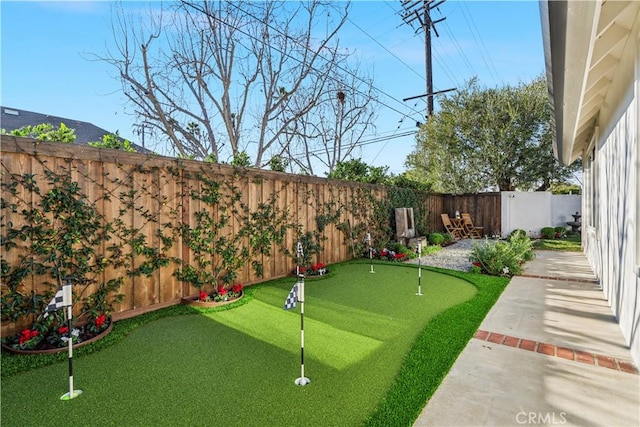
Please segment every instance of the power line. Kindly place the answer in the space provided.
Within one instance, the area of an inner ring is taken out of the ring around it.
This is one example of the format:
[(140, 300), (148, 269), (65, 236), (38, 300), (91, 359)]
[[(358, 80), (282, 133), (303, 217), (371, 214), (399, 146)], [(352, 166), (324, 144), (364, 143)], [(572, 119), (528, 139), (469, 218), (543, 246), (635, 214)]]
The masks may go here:
[(347, 16), (347, 20), (359, 30), (390, 54), (396, 59), (410, 70), (419, 77), (422, 78), (424, 77), (409, 65), (400, 58), (394, 53), (388, 49), (376, 39), (368, 33), (358, 25), (349, 18)]
[(465, 64), (471, 73), (473, 75), (477, 74), (473, 66), (469, 60), (464, 50), (460, 45), (458, 41), (452, 32), (448, 24), (446, 22), (444, 25), (445, 30), (449, 35), (462, 59)]
[[(461, 10), (469, 28), (479, 50), (484, 63), (487, 68), (489, 72), (493, 74), (498, 81), (499, 79), (495, 66), (478, 30), (472, 15), (466, 3), (462, 2), (464, 8), (466, 8), (469, 13), (469, 19), (463, 8)], [(475, 36), (477, 32), (478, 37)], [(468, 22), (471, 21), (471, 24)]]
[[(399, 57), (391, 50), (385, 46), (376, 38), (372, 36), (365, 30), (348, 17), (347, 19), (348, 21), (371, 40), (378, 45), (416, 75), (420, 78), (426, 81), (426, 77), (421, 74)], [(439, 64), (445, 75), (455, 82), (458, 87), (460, 85), (458, 80), (451, 69), (449, 68), (445, 62), (440, 60), (440, 59), (437, 55), (433, 58)], [(385, 4), (395, 12), (397, 12), (387, 3), (389, 2), (384, 2)], [(406, 40), (410, 40), (410, 38)]]
[[(460, 86), (460, 82), (458, 78), (454, 72), (449, 67), (446, 62), (440, 59), (439, 50), (435, 45), (433, 49), (437, 55), (434, 55), (434, 59), (438, 64), (446, 76), (455, 83), (456, 86)], [(433, 85), (435, 89), (438, 89), (437, 86)]]
[[(229, 3), (242, 13), (260, 22), (276, 32), (300, 46), (307, 51), (312, 52), (309, 48), (296, 39), (274, 27), (274, 26), (260, 18), (232, 3)], [(369, 140), (359, 141), (349, 146), (341, 149), (351, 149), (390, 140), (415, 134), (415, 130), (410, 131), (395, 135), (396, 130), (393, 135), (381, 137), (377, 137)], [(246, 31), (236, 26), (232, 25), (218, 17), (210, 14), (205, 10), (197, 8), (192, 5), (189, 6), (205, 14), (211, 18), (235, 30), (256, 41), (264, 43), (264, 40), (250, 34)], [(400, 114), (401, 118), (400, 123), (407, 117), (411, 116), (379, 100), (374, 100), (378, 103)], [(336, 68), (366, 84), (370, 84), (349, 70), (342, 67), (338, 64), (335, 64)], [(269, 47), (290, 58), (302, 64), (301, 60), (282, 50), (277, 47), (269, 45)], [(380, 93), (399, 103), (401, 102), (393, 96), (378, 88), (371, 84), (372, 88), (376, 90)], [(315, 155), (323, 152), (323, 148), (316, 150), (309, 150), (306, 154)], [(325, 61), (330, 62), (318, 52), (317, 56)], [(316, 67), (310, 66), (310, 69), (319, 72)], [(421, 114), (417, 110), (411, 109), (414, 113)], [(338, 79), (330, 77), (335, 81), (339, 81)], [(359, 92), (366, 96), (367, 94)], [(290, 157), (297, 156), (297, 154)]]
[[(404, 22), (412, 26), (416, 20), (420, 23), (419, 29), (423, 30), (425, 34), (426, 83), (426, 94), (433, 94), (432, 57), (431, 36), (432, 29), (438, 38), (439, 35), (436, 29), (435, 24), (443, 21), (447, 18), (443, 18), (436, 20), (432, 20), (431, 15), (431, 10), (437, 7), (445, 2), (445, 0), (440, 0), (436, 2), (433, 0), (402, 0), (402, 6), (405, 12), (402, 16)], [(430, 116), (434, 113), (434, 105), (433, 96), (427, 97), (427, 115)]]
[[(283, 32), (269, 23), (245, 10), (236, 5), (234, 2), (230, 2), (230, 4), (244, 14), (257, 20), (271, 29), (300, 46), (304, 49), (310, 51), (310, 49), (295, 38)], [(223, 24), (231, 27), (248, 37), (258, 41), (264, 42), (264, 40), (251, 35), (237, 27), (235, 27), (216, 16), (212, 16), (202, 9), (197, 9)], [(336, 68), (349, 75), (366, 84), (370, 84), (359, 76), (337, 64), (335, 64)], [(378, 92), (399, 103), (402, 104), (400, 100), (371, 84), (371, 87)], [(276, 47), (269, 45), (273, 49), (286, 56), (303, 64), (303, 61), (295, 57), (288, 53), (281, 50)], [(376, 100), (376, 102), (404, 116), (408, 116), (409, 115), (379, 100)], [(331, 62), (321, 55), (318, 53), (318, 57), (328, 62)], [(315, 71), (320, 72), (315, 67), (309, 67)], [(334, 78), (332, 79), (339, 82), (339, 80)], [(366, 93), (360, 92), (362, 94), (366, 96)], [(414, 113), (418, 113), (418, 111), (414, 111)]]
[[(372, 138), (368, 140), (360, 141), (353, 145), (348, 147), (343, 147), (339, 150), (343, 150), (355, 148), (367, 145), (370, 145), (389, 140), (409, 136), (416, 133), (415, 129), (410, 131), (406, 131), (400, 134), (394, 134), (386, 136), (379, 136)], [(318, 148), (319, 149), (309, 150), (308, 154), (319, 154), (324, 152), (324, 149)], [(301, 156), (307, 153), (307, 151), (303, 153), (296, 153), (291, 155), (291, 157)]]

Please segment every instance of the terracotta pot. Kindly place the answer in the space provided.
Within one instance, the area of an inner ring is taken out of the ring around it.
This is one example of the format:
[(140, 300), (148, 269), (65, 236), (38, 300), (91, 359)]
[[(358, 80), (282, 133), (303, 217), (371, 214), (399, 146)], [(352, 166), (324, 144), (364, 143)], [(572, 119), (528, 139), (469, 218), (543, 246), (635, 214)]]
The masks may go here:
[[(68, 345), (66, 346), (52, 349), (36, 350), (26, 350), (16, 349), (5, 344), (6, 343), (1, 343), (2, 348), (12, 353), (17, 354), (53, 354), (65, 351), (68, 351)], [(84, 346), (99, 340), (104, 337), (110, 333), (113, 327), (113, 320), (110, 320), (109, 326), (104, 331), (97, 335), (89, 339), (73, 345), (74, 349)]]
[(225, 301), (210, 301), (206, 302), (200, 301), (198, 296), (194, 296), (186, 297), (181, 298), (181, 303), (187, 305), (196, 307), (207, 308), (221, 306), (229, 304), (239, 300), (244, 296), (244, 292), (241, 292), (239, 297)]

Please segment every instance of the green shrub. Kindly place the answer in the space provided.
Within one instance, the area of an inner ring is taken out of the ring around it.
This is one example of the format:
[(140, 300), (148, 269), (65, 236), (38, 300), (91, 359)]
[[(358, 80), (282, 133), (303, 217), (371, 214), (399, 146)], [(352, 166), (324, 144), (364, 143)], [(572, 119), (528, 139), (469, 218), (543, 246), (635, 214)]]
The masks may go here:
[[(522, 269), (519, 258), (514, 251), (514, 249), (521, 250), (523, 248), (514, 248), (512, 244), (507, 242), (501, 242), (491, 243), (486, 238), (484, 243), (474, 244), (471, 252), (470, 259), (473, 263), (478, 263), (481, 270), (488, 274), (498, 276), (511, 276), (520, 273)], [(518, 242), (520, 239), (525, 240), (522, 238), (515, 238)]]
[(555, 236), (555, 229), (552, 227), (543, 227), (541, 230), (541, 237), (544, 239), (553, 239)]
[(394, 258), (397, 259), (410, 259), (417, 258), (418, 254), (415, 252), (415, 248), (410, 248), (400, 242), (390, 242), (387, 246), (387, 250), (392, 252), (396, 254), (401, 254), (405, 256), (402, 258)]
[(88, 142), (87, 145), (94, 147), (101, 148), (114, 149), (123, 151), (128, 152), (138, 152), (133, 146), (131, 142), (125, 139), (121, 139), (117, 131), (113, 134), (107, 134), (103, 135), (102, 140), (93, 142)]
[(446, 245), (451, 243), (452, 239), (451, 235), (449, 233), (446, 233), (442, 234), (444, 238), (444, 242), (442, 242)]
[(398, 253), (402, 253), (402, 249), (406, 247), (401, 243), (399, 242), (391, 242), (387, 245), (387, 249), (394, 252)]
[(533, 259), (535, 255), (533, 251), (533, 242), (526, 235), (519, 234), (512, 235), (509, 240), (509, 244), (514, 255), (518, 263), (520, 264)]
[(566, 228), (562, 226), (559, 226), (554, 228), (556, 238), (563, 238), (565, 237), (567, 233), (567, 229)]
[[(47, 123), (43, 123), (35, 126), (27, 125), (22, 127), (8, 132), (9, 135), (32, 138), (42, 141), (46, 141), (66, 143), (72, 143), (76, 140), (75, 130), (67, 127), (64, 123), (60, 123), (60, 126), (57, 128), (51, 124)], [(7, 134), (6, 129), (1, 129), (0, 133)]]
[(445, 238), (442, 234), (437, 232), (433, 232), (428, 235), (428, 240), (430, 244), (435, 245), (440, 245), (444, 242)]
[(510, 234), (508, 238), (510, 240), (515, 236), (525, 236), (526, 238), (527, 234), (526, 231), (522, 229), (514, 229)]

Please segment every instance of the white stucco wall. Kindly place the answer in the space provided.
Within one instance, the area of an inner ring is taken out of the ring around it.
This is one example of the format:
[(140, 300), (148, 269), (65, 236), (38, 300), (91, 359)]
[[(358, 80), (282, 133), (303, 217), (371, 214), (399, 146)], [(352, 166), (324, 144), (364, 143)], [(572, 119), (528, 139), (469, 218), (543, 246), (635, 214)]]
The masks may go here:
[[(612, 79), (613, 84), (607, 95), (600, 114), (599, 127), (592, 144), (583, 156), (585, 169), (584, 179), (583, 230), (583, 240), (586, 254), (598, 277), (606, 298), (629, 346), (636, 365), (640, 364), (640, 292), (639, 249), (640, 233), (637, 222), (640, 217), (640, 191), (638, 187), (640, 162), (638, 144), (639, 124), (638, 98), (640, 94), (640, 44), (637, 37), (631, 39), (627, 46), (617, 73)], [(638, 34), (639, 25), (636, 19), (634, 34)], [(595, 161), (589, 161), (595, 147)]]
[(515, 229), (524, 229), (530, 237), (539, 237), (541, 229), (548, 226), (564, 226), (568, 228), (567, 222), (573, 221), (571, 214), (582, 211), (580, 195), (554, 195), (549, 192), (501, 192), (502, 214), (502, 237), (506, 237)]

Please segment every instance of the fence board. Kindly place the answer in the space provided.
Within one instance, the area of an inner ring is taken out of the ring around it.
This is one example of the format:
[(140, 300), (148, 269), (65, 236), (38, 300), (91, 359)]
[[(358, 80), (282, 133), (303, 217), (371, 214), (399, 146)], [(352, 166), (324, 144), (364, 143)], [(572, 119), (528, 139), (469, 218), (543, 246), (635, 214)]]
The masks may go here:
[(501, 226), (501, 202), (500, 193), (479, 193), (480, 194), (445, 195), (444, 200), (443, 213), (447, 213), (451, 216), (455, 215), (455, 211), (466, 212), (470, 214), (475, 226), (484, 227), (484, 233), (489, 235), (493, 233), (500, 234)]
[[(178, 196), (180, 192), (181, 184), (177, 178), (162, 168), (159, 177), (159, 189), (164, 190), (161, 198), (158, 218), (159, 228), (165, 236), (170, 235), (174, 230), (166, 225), (175, 225), (175, 216), (181, 209), (181, 201)], [(159, 268), (159, 276), (158, 280), (159, 286), (159, 298), (161, 302), (165, 302), (172, 301), (181, 297), (181, 284), (173, 274), (176, 268), (175, 264), (171, 263), (168, 266)], [(181, 245), (174, 243), (166, 252), (167, 257), (172, 258), (181, 259), (182, 251)]]

